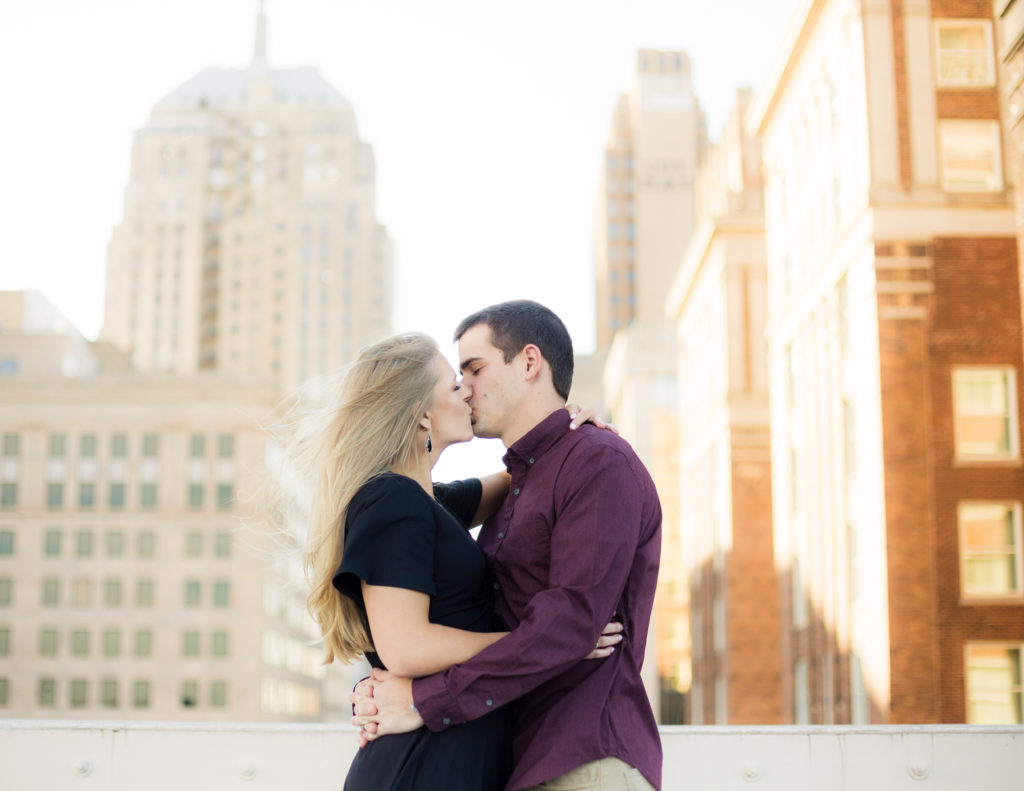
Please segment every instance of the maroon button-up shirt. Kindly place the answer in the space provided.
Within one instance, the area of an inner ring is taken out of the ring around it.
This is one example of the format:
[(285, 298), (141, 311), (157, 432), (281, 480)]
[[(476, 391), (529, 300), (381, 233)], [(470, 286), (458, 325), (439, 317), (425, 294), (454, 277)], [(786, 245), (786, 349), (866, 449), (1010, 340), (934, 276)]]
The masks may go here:
[[(656, 788), (660, 788), (662, 756), (659, 734), (640, 675), (655, 589), (660, 555), (661, 509), (651, 477), (628, 444), (610, 432), (586, 425), (569, 432), (569, 414), (560, 408), (508, 449), (505, 462), (511, 477), (511, 490), (501, 510), (482, 527), (478, 542), (486, 554), (497, 592), (495, 609), (514, 631), (464, 664), (413, 682), (414, 701), (429, 730), (437, 731), (478, 717), (513, 700), (515, 769), (506, 789), (516, 791), (561, 775), (589, 761), (615, 756), (638, 769)], [(623, 623), (625, 639), (608, 659), (584, 660), (613, 614)]]

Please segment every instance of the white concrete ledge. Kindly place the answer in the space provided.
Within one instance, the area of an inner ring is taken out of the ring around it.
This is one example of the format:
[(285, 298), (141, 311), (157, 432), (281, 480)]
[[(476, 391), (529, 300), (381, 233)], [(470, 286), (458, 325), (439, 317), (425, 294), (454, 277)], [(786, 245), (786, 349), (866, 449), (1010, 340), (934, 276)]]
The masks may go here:
[[(0, 787), (7, 791), (256, 791), (340, 791), (348, 765), (356, 750), (354, 729), (346, 725), (305, 724), (181, 723), (17, 720), (0, 720)], [(833, 791), (896, 791), (1020, 791), (1024, 786), (1024, 727), (954, 726), (798, 727), (698, 727), (668, 726), (661, 728), (665, 757), (664, 791)]]

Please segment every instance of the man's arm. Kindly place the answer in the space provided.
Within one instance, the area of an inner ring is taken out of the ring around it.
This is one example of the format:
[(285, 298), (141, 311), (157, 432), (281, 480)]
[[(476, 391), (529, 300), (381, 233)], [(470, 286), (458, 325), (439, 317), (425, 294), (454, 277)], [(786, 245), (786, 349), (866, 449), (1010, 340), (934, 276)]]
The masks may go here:
[(419, 715), (433, 731), (479, 717), (526, 693), (578, 663), (593, 647), (610, 616), (616, 609), (630, 571), (639, 539), (643, 506), (628, 459), (614, 447), (602, 446), (585, 448), (585, 453), (571, 457), (566, 467), (584, 471), (586, 476), (559, 492), (558, 520), (551, 534), (549, 587), (536, 595), (528, 604), (524, 618), (515, 630), (468, 661), (443, 672), (414, 681), (389, 679), (375, 685), (373, 697), (379, 713), (366, 720), (380, 722), (381, 732), (397, 732), (389, 720), (394, 714), (406, 719), (414, 698)]

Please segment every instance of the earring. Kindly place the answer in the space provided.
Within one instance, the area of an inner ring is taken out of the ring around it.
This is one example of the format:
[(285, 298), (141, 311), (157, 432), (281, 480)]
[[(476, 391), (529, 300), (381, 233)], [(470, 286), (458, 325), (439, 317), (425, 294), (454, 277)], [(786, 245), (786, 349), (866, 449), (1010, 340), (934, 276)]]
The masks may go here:
[(432, 443), (430, 434), (428, 432), (428, 438), (426, 444), (426, 450), (428, 454), (432, 451)]

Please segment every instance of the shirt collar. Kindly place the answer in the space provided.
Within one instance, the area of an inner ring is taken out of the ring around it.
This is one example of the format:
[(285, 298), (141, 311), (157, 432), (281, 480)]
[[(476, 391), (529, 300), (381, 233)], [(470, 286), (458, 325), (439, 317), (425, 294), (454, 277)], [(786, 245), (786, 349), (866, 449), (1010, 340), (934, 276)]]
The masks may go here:
[(546, 452), (563, 436), (568, 432), (568, 426), (571, 419), (568, 413), (564, 408), (559, 408), (552, 413), (512, 445), (504, 456), (503, 461), (508, 468), (515, 458), (528, 464), (532, 464)]

